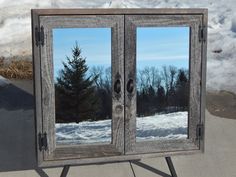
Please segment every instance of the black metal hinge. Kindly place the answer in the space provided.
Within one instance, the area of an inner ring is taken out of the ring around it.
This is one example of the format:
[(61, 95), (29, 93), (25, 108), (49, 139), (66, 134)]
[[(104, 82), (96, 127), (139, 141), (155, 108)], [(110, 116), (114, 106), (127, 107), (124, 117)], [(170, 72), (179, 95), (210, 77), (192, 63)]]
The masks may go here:
[(204, 129), (204, 125), (202, 124), (198, 124), (197, 126), (196, 133), (196, 137), (198, 140), (202, 140), (203, 139)]
[(36, 46), (40, 46), (38, 45), (44, 46), (44, 28), (42, 25), (40, 28), (38, 27), (35, 28), (35, 36)]
[(39, 133), (38, 135), (39, 149), (40, 151), (45, 150), (49, 149), (48, 148), (47, 137), (47, 133), (46, 132), (44, 133)]
[(206, 42), (207, 34), (207, 27), (205, 26), (199, 26), (199, 42)]

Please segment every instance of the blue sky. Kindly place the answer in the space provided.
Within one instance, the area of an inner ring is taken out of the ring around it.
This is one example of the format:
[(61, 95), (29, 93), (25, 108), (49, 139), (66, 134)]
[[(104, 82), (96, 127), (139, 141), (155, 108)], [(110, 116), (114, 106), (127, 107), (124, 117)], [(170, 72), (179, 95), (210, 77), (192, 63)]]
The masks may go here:
[(54, 76), (58, 75), (58, 71), (63, 68), (62, 61), (66, 61), (66, 56), (71, 57), (72, 53), (71, 48), (72, 50), (76, 40), (82, 51), (82, 56), (86, 58), (86, 62), (89, 67), (94, 66), (101, 65), (105, 67), (111, 66), (111, 28), (63, 28), (65, 29), (59, 28), (61, 29), (53, 29), (53, 50), (54, 72)]
[(164, 65), (173, 65), (179, 68), (188, 68), (189, 62), (188, 63), (189, 57), (189, 27), (160, 27), (156, 28), (150, 27), (144, 27), (140, 28), (137, 28), (137, 68), (141, 68), (147, 66), (158, 66), (160, 67)]
[[(139, 69), (148, 66), (153, 66), (160, 67), (164, 65), (173, 65), (179, 68), (188, 68), (189, 50), (189, 27), (160, 27), (156, 28), (152, 27), (144, 27), (140, 28), (137, 28), (137, 68)], [(57, 76), (58, 72), (62, 67), (62, 61), (65, 61), (66, 56), (71, 56), (71, 48), (75, 45), (75, 41), (77, 41), (82, 50), (82, 56), (87, 58), (86, 59), (87, 64), (89, 67), (98, 65), (102, 66), (107, 67), (111, 65), (111, 28), (61, 28), (59, 29), (53, 29), (53, 50), (54, 72), (54, 76)]]

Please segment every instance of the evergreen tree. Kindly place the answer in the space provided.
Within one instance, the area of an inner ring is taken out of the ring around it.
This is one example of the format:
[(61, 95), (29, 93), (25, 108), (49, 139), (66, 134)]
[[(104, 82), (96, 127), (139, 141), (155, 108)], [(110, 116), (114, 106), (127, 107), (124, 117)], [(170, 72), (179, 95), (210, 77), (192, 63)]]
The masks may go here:
[(67, 62), (63, 62), (63, 68), (60, 72), (59, 77), (56, 78), (55, 90), (56, 104), (56, 122), (79, 122), (87, 120), (96, 120), (96, 112), (98, 105), (98, 100), (96, 96), (95, 91), (94, 83), (99, 76), (87, 76), (88, 67), (86, 64), (86, 58), (81, 56), (81, 50), (78, 46), (77, 41), (75, 45), (72, 49), (72, 58), (66, 56)]
[(157, 101), (156, 103), (157, 98), (156, 100), (156, 94), (154, 88), (150, 85), (148, 89), (148, 105), (147, 109), (148, 109), (150, 115), (153, 115), (157, 112), (156, 107)]
[(166, 101), (165, 103), (166, 100), (165, 91), (164, 87), (160, 86), (157, 88), (157, 107), (158, 111), (163, 111), (163, 110), (166, 105)]
[(188, 77), (186, 73), (189, 73), (187, 72), (186, 72), (182, 69), (181, 68), (178, 72), (176, 84), (176, 105), (177, 105), (183, 110), (187, 110), (188, 106), (189, 98), (189, 81)]

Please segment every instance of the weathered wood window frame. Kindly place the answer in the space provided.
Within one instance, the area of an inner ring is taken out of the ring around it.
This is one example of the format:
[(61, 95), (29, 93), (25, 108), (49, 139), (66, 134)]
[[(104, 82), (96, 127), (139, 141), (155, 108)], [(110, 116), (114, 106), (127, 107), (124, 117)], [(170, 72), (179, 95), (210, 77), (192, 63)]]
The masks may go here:
[(201, 97), (201, 66), (201, 42), (199, 39), (199, 35), (198, 31), (200, 26), (202, 26), (202, 15), (180, 15), (176, 14), (174, 15), (128, 15), (125, 19), (125, 34), (128, 34), (126, 39), (125, 52), (125, 71), (125, 80), (129, 80), (130, 76), (136, 81), (135, 77), (136, 69), (136, 32), (137, 27), (190, 27), (190, 57), (189, 65), (190, 75), (190, 91), (188, 125), (188, 139), (172, 140), (145, 141), (139, 142), (135, 142), (136, 128), (136, 93), (135, 88), (133, 92), (134, 94), (131, 98), (128, 92), (125, 92), (126, 108), (125, 125), (125, 129), (127, 133), (125, 137), (125, 141), (126, 145), (125, 148), (126, 154), (135, 154), (142, 153), (159, 152), (188, 150), (195, 150), (199, 149), (200, 142), (197, 137), (196, 130), (197, 125), (201, 122), (201, 118), (200, 113), (201, 107), (200, 103)]
[[(206, 33), (207, 19), (207, 9), (34, 9), (32, 12), (32, 34), (35, 83), (36, 122), (37, 148), (38, 162), (39, 166), (57, 166), (69, 164), (86, 164), (104, 162), (122, 161), (147, 157), (163, 156), (175, 154), (186, 154), (196, 152), (203, 152), (204, 148), (204, 125), (205, 103), (205, 88), (207, 31)], [(112, 86), (117, 78), (117, 72), (120, 76), (121, 90), (119, 97), (112, 92), (112, 144), (66, 146), (60, 147), (56, 147), (55, 142), (55, 114), (53, 72), (52, 49), (52, 28), (73, 28), (83, 28), (88, 27), (97, 28), (102, 27), (111, 28), (112, 46)], [(136, 89), (135, 84), (131, 96), (125, 88), (131, 78), (135, 83), (136, 77), (136, 27), (169, 27), (171, 26), (179, 26), (190, 27), (190, 98), (188, 139), (183, 140), (153, 141), (136, 142), (135, 138), (136, 128)]]

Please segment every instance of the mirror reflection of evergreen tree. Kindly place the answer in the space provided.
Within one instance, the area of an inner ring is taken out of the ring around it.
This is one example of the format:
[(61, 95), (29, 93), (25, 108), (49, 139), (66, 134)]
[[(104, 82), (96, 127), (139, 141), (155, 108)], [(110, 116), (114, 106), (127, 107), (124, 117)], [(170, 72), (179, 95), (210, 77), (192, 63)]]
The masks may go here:
[(58, 77), (56, 79), (55, 89), (56, 119), (57, 122), (79, 122), (87, 120), (91, 120), (92, 121), (96, 120), (96, 111), (98, 107), (98, 99), (96, 96), (94, 83), (99, 76), (88, 76), (86, 72), (88, 71), (88, 67), (86, 64), (86, 58), (81, 56), (81, 50), (76, 42), (75, 46), (72, 49), (72, 57), (67, 57), (67, 62), (63, 62), (63, 68), (60, 72)]
[(157, 89), (157, 94), (156, 98), (157, 102), (157, 106), (156, 104), (158, 112), (161, 112), (164, 108), (166, 106), (166, 102), (164, 101), (166, 101), (165, 96), (165, 90), (163, 86), (159, 86)]
[(187, 71), (181, 70), (179, 70), (178, 73), (176, 84), (176, 97), (175, 95), (176, 99), (175, 100), (179, 107), (183, 109), (182, 110), (186, 111), (188, 110), (189, 94), (189, 82), (187, 76)]

